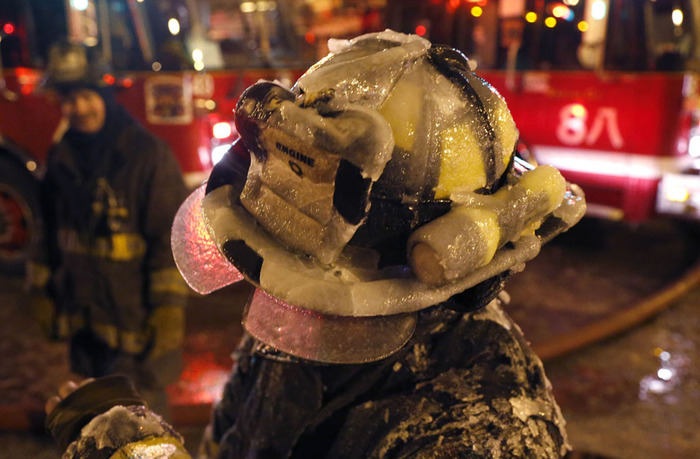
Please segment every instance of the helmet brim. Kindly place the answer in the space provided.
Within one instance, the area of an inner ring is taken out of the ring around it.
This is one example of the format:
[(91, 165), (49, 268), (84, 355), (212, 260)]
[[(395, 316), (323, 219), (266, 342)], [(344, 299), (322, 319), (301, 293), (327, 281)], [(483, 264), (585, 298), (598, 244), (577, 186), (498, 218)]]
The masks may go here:
[(543, 230), (531, 236), (525, 236), (499, 249), (490, 262), (465, 276), (441, 286), (431, 287), (416, 278), (407, 265), (380, 269), (363, 266), (363, 254), (348, 246), (332, 268), (289, 250), (259, 225), (240, 203), (232, 186), (224, 185), (203, 196), (203, 188), (196, 190), (180, 209), (173, 228), (173, 252), (179, 268), (189, 285), (200, 293), (207, 293), (245, 278), (254, 285), (284, 302), (319, 313), (339, 316), (356, 317), (384, 316), (413, 312), (445, 302), (451, 297), (506, 271), (522, 269), (523, 264), (537, 255), (543, 242), (566, 230), (582, 216), (585, 206), (578, 188), (570, 188), (558, 212), (568, 212), (567, 222), (553, 214), (546, 218), (542, 226)]
[(404, 346), (414, 333), (416, 322), (416, 314), (401, 314), (371, 317), (348, 317), (323, 314), (288, 304), (257, 288), (249, 302), (244, 315), (243, 324), (247, 332), (262, 342), (278, 350), (296, 357), (312, 361), (341, 364), (358, 364), (380, 360), (393, 354)]
[(192, 192), (180, 207), (174, 220), (171, 233), (171, 245), (175, 263), (189, 286), (196, 292), (202, 294), (207, 294), (238, 282), (245, 279), (238, 269), (223, 256), (210, 235), (202, 214), (202, 200), (205, 195), (206, 185), (202, 185)]

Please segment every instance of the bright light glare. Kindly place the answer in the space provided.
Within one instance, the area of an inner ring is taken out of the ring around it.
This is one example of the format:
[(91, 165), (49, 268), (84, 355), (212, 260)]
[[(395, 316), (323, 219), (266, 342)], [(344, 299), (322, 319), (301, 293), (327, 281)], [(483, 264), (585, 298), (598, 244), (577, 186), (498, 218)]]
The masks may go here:
[(173, 36), (178, 35), (180, 31), (180, 25), (179, 21), (175, 18), (171, 18), (168, 22), (168, 28), (170, 32)]
[(256, 7), (258, 11), (272, 11), (276, 10), (277, 6), (275, 1), (260, 1), (259, 3), (258, 1)]
[(596, 20), (601, 20), (606, 16), (607, 12), (607, 3), (603, 0), (595, 0), (591, 7), (591, 16)]
[(586, 116), (587, 112), (586, 108), (581, 104), (575, 104), (571, 105), (571, 112), (573, 116), (580, 118), (582, 118)]
[(192, 52), (192, 57), (193, 61), (197, 62), (198, 61), (202, 61), (203, 59), (203, 54), (201, 50), (199, 49), (193, 49)]
[(88, 0), (71, 0), (70, 3), (73, 9), (80, 11), (84, 11), (88, 8), (89, 2)]
[(580, 21), (577, 26), (578, 26), (578, 30), (582, 32), (586, 32), (588, 30), (589, 26), (587, 22), (585, 21)]
[(251, 1), (241, 2), (239, 9), (240, 7), (240, 11), (244, 13), (248, 13), (255, 12), (257, 9), (256, 3)]
[(230, 122), (220, 122), (213, 125), (212, 132), (215, 138), (220, 139), (224, 139), (229, 137), (233, 133), (232, 128)]
[(691, 137), (689, 141), (688, 152), (692, 157), (700, 157), (700, 134)]
[(662, 368), (658, 370), (657, 375), (659, 378), (665, 381), (669, 381), (672, 377), (674, 372), (670, 369), (666, 368)]
[(553, 28), (555, 27), (557, 22), (555, 18), (553, 17), (547, 17), (544, 22), (546, 27)]
[(471, 8), (471, 14), (475, 17), (479, 17), (483, 14), (483, 10), (482, 8), (478, 6), (475, 6)]
[(230, 144), (224, 144), (213, 148), (211, 152), (211, 160), (213, 165), (216, 165), (224, 156), (227, 153), (231, 146)]
[(558, 5), (553, 8), (552, 12), (553, 16), (559, 18), (563, 19), (568, 17), (570, 12), (569, 8), (563, 5)]
[(666, 351), (662, 351), (661, 353), (660, 351), (659, 357), (661, 360), (666, 361), (670, 360), (671, 355), (670, 354), (670, 353)]
[(687, 201), (690, 197), (689, 193), (687, 189), (683, 187), (670, 187), (665, 192), (667, 200), (671, 202), (675, 202), (682, 203)]
[(529, 23), (534, 23), (537, 19), (537, 14), (534, 12), (531, 11), (525, 14), (525, 20)]
[(666, 384), (662, 381), (655, 380), (647, 381), (646, 388), (647, 391), (652, 393), (661, 394), (665, 393), (669, 391), (669, 389)]
[(202, 71), (204, 69), (204, 65), (203, 61), (199, 60), (201, 61), (195, 61), (193, 65), (194, 69), (198, 71)]
[(674, 25), (674, 26), (678, 27), (682, 25), (683, 21), (683, 12), (679, 9), (674, 9), (672, 12), (672, 21)]

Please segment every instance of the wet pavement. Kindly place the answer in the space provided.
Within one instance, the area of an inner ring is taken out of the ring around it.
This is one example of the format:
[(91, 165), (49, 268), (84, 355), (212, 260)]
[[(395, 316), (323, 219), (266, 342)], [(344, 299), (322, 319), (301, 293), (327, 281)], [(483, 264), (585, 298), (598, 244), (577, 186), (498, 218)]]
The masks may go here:
[[(700, 289), (697, 247), (674, 225), (631, 226), (590, 221), (545, 247), (542, 254), (506, 285), (513, 299), (507, 309), (545, 360), (546, 369), (568, 423), (569, 438), (576, 451), (612, 458), (700, 458), (700, 416), (695, 412), (700, 403), (699, 353), (700, 347)], [(68, 376), (65, 345), (46, 343), (25, 312), (20, 279), (0, 278), (0, 358), (0, 457), (56, 458), (59, 453), (41, 429), (43, 400)], [(189, 448), (194, 450), (211, 403), (217, 398), (232, 363), (230, 353), (241, 332), (240, 315), (249, 290), (244, 287), (232, 287), (211, 296), (194, 298), (189, 308), (186, 347), (187, 368), (178, 382), (167, 389), (179, 430), (185, 434)]]
[(700, 459), (700, 364), (700, 287), (696, 287), (671, 307), (650, 321), (618, 336), (569, 355), (545, 363), (546, 370), (566, 419), (570, 439), (576, 449), (615, 458)]

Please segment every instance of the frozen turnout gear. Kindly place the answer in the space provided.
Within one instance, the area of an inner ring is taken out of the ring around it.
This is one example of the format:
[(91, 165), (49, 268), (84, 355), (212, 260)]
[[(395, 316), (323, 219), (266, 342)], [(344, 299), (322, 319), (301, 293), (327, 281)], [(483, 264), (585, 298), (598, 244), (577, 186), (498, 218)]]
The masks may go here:
[[(241, 138), (214, 171), (203, 198), (201, 190), (186, 203), (176, 220), (173, 250), (181, 272), (195, 290), (207, 292), (244, 277), (265, 293), (253, 296), (244, 323), (247, 331), (270, 345), (298, 357), (338, 363), (356, 363), (380, 359), (402, 347), (411, 333), (415, 312), (441, 303), (474, 310), (487, 304), (501, 288), (504, 279), (538, 254), (541, 244), (575, 224), (586, 210), (582, 191), (574, 185), (567, 184), (555, 168), (544, 166), (532, 169), (514, 157), (518, 133), (504, 100), (490, 85), (476, 76), (461, 52), (442, 46), (434, 46), (420, 37), (388, 31), (330, 43), (331, 53), (302, 76), (290, 90), (271, 82), (259, 82), (244, 91), (234, 116)], [(340, 322), (332, 318), (343, 317), (355, 332), (368, 338), (362, 349), (326, 353), (318, 350), (348, 347), (341, 334), (328, 331)], [(203, 262), (203, 252), (235, 267), (236, 272), (223, 275), (212, 261)], [(397, 333), (371, 333), (381, 323)], [(452, 300), (470, 290), (471, 303)], [(208, 238), (191, 230), (204, 227)], [(201, 220), (201, 224), (185, 223), (186, 218)]]
[(170, 247), (170, 226), (176, 212), (187, 193), (179, 168), (167, 145), (146, 131), (112, 99), (106, 98), (107, 110), (105, 127), (95, 135), (69, 131), (49, 155), (47, 173), (41, 185), (45, 235), (28, 272), (36, 312), (51, 338), (71, 340), (71, 370), (85, 376), (99, 376), (120, 372), (132, 376), (140, 389), (159, 394), (165, 386), (179, 376), (181, 369), (181, 347), (184, 337), (184, 308), (188, 290), (174, 263)]
[(517, 327), (503, 311), (498, 299), (474, 313), (462, 313), (442, 307), (430, 308), (419, 312), (416, 333), (404, 348), (382, 361), (357, 365), (327, 365), (290, 358), (272, 350), (248, 336), (236, 351), (236, 366), (221, 401), (216, 407), (206, 440), (202, 445), (203, 457), (218, 458), (253, 457), (317, 458), (474, 457), (522, 457), (555, 458), (564, 456), (568, 447), (563, 420), (540, 361), (532, 352)]

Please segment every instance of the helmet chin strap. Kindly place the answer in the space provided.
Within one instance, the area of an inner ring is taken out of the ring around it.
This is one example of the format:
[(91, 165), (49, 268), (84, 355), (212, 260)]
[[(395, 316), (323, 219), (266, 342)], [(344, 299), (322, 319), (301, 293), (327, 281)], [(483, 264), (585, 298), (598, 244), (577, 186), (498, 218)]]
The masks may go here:
[(384, 316), (362, 317), (334, 316), (315, 312), (288, 304), (256, 288), (244, 312), (243, 326), (248, 333), (265, 344), (292, 356), (321, 363), (342, 364), (355, 364), (373, 362), (389, 356), (401, 349), (413, 335), (416, 324), (416, 313), (407, 313)]

